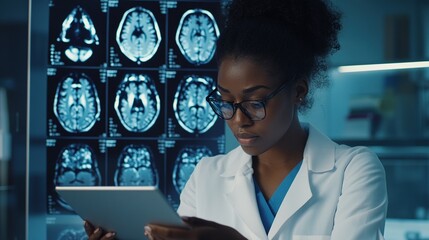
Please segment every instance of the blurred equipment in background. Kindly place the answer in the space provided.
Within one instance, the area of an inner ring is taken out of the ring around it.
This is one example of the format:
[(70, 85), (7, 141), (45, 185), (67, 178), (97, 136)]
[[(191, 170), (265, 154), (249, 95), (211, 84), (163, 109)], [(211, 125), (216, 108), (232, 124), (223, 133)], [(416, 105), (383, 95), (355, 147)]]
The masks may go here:
[(9, 116), (8, 111), (7, 94), (6, 89), (0, 87), (0, 186), (8, 186), (8, 176), (9, 162), (11, 155), (11, 137), (9, 129)]
[(7, 201), (8, 182), (9, 173), (8, 175), (9, 167), (9, 162), (11, 155), (11, 144), (10, 142), (11, 138), (9, 128), (9, 119), (7, 101), (7, 93), (5, 89), (0, 87), (0, 239), (7, 239), (7, 231), (6, 230), (8, 226), (7, 223), (8, 216)]

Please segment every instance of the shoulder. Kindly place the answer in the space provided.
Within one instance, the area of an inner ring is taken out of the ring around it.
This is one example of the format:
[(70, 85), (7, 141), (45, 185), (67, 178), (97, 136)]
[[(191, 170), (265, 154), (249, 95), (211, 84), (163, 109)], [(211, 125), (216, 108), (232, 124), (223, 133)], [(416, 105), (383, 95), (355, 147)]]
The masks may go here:
[(376, 156), (376, 155), (369, 147), (365, 146), (352, 146), (344, 144), (339, 143), (338, 145), (337, 143), (337, 151), (342, 153), (351, 155), (353, 156), (368, 155)]
[(353, 147), (341, 144), (338, 144), (312, 126), (310, 125), (309, 137), (304, 152), (304, 158), (306, 158), (309, 165), (309, 169), (316, 172), (327, 172), (334, 169), (339, 170), (343, 170), (350, 168), (358, 168), (363, 167), (364, 169), (373, 168), (382, 170), (383, 168), (379, 159), (373, 151), (367, 147), (361, 146), (357, 146)]
[(365, 174), (370, 174), (376, 172), (382, 173), (384, 176), (384, 168), (376, 153), (367, 147), (362, 146), (358, 146), (352, 147), (345, 145), (338, 145), (336, 151), (336, 161), (338, 166), (344, 166), (346, 172), (348, 172), (352, 174), (356, 174), (360, 173)]
[(368, 147), (362, 146), (354, 146), (352, 147), (347, 145), (339, 144), (338, 144), (336, 148), (336, 152), (337, 158), (344, 159), (344, 158), (349, 159), (362, 159), (361, 161), (372, 159), (378, 159), (377, 155), (370, 149)]

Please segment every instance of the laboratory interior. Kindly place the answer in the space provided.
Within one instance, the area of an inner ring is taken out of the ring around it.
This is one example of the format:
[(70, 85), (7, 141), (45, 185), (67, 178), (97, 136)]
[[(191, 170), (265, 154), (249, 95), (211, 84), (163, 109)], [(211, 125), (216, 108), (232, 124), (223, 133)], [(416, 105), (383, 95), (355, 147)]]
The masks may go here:
[[(228, 152), (239, 145), (225, 123), (206, 107), (205, 96), (216, 86), (217, 66), (213, 57), (216, 50), (214, 42), (222, 34), (223, 12), (229, 0), (163, 0), (159, 1), (137, 0), (13, 0), (0, 3), (0, 240), (41, 240), (86, 239), (82, 220), (55, 190), (55, 186), (83, 185), (88, 186), (158, 186), (173, 208), (177, 208), (181, 191), (200, 158)], [(338, 36), (342, 48), (328, 59), (328, 85), (314, 93), (315, 102), (312, 108), (300, 117), (303, 122), (308, 122), (338, 143), (353, 146), (367, 146), (377, 154), (385, 168), (389, 201), (384, 236), (388, 240), (429, 240), (429, 0), (331, 0), (342, 14), (343, 27)], [(194, 27), (205, 23), (206, 38), (203, 53), (196, 53), (188, 43)], [(127, 36), (137, 24), (142, 24), (140, 16), (146, 25), (147, 37), (144, 49), (138, 49)], [(138, 116), (127, 107), (131, 101), (145, 112)], [(191, 108), (207, 110), (207, 114), (198, 120)], [(196, 24), (195, 18), (204, 19)]]

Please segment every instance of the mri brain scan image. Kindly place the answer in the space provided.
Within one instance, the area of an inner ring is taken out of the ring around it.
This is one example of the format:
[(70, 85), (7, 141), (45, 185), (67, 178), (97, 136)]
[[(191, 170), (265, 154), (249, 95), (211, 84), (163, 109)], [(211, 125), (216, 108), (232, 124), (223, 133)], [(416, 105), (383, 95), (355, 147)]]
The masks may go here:
[(57, 41), (70, 45), (65, 51), (65, 54), (71, 61), (76, 62), (84, 62), (88, 60), (93, 54), (92, 45), (99, 45), (99, 41), (94, 24), (93, 23), (90, 16), (88, 14), (81, 6), (76, 6), (64, 20), (62, 24), (62, 29)]
[(173, 184), (176, 191), (180, 194), (198, 162), (204, 157), (211, 156), (213, 155), (211, 151), (207, 147), (203, 146), (189, 146), (180, 150), (180, 151), (176, 159), (173, 171)]
[[(64, 148), (63, 148), (58, 157), (55, 167), (54, 182), (54, 186), (95, 186), (101, 184), (101, 176), (99, 171), (98, 162), (95, 155), (89, 145), (83, 144), (71, 144)], [(71, 210), (69, 206), (59, 197), (58, 203), (67, 209)]]
[(155, 54), (161, 42), (161, 33), (157, 22), (152, 12), (142, 7), (134, 7), (124, 13), (117, 30), (116, 35), (116, 41), (122, 53), (132, 61), (138, 63), (145, 62), (151, 59)]
[(98, 96), (96, 87), (90, 78), (86, 75), (82, 73), (71, 73), (62, 80), (58, 85), (54, 99), (54, 113), (63, 128), (67, 131), (73, 133), (86, 132), (91, 129), (99, 118), (100, 114), (100, 100)]
[(173, 102), (173, 108), (176, 118), (183, 129), (190, 133), (204, 133), (212, 127), (217, 120), (217, 116), (206, 101), (205, 98), (214, 88), (214, 84), (213, 79), (209, 77), (191, 76), (186, 76), (180, 83), (176, 91)]
[(84, 230), (66, 229), (59, 234), (57, 240), (84, 240), (88, 239), (87, 236), (87, 235)]
[(149, 148), (144, 145), (129, 145), (123, 149), (118, 160), (117, 167), (115, 174), (115, 185), (120, 186), (158, 186), (158, 173), (154, 163), (154, 159), (152, 153)]
[(147, 75), (141, 74), (126, 74), (123, 80), (119, 86), (116, 95), (114, 105), (115, 110), (123, 126), (130, 132), (144, 132), (151, 128), (158, 118), (161, 109), (159, 95), (152, 80)]
[(208, 63), (213, 58), (216, 47), (216, 41), (219, 36), (219, 30), (216, 22), (213, 16), (209, 11), (201, 9), (193, 9), (185, 12), (180, 21), (176, 34), (176, 42), (182, 54), (190, 63), (198, 65)]

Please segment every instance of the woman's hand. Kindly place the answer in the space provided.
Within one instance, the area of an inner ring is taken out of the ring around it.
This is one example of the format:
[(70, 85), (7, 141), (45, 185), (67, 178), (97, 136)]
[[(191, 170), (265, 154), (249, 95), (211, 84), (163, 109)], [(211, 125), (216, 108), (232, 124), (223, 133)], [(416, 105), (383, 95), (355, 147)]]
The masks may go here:
[(110, 240), (115, 239), (115, 233), (113, 232), (106, 232), (102, 229), (98, 227), (96, 229), (90, 222), (86, 221), (84, 223), (84, 228), (89, 240)]
[(189, 228), (181, 227), (167, 226), (154, 224), (150, 224), (145, 227), (145, 234), (149, 239), (154, 240), (182, 239), (198, 240), (200, 239), (209, 240), (213, 239), (214, 240), (223, 239), (240, 240), (247, 239), (234, 229), (230, 227), (213, 222), (194, 217), (182, 217), (183, 221), (190, 226)]

